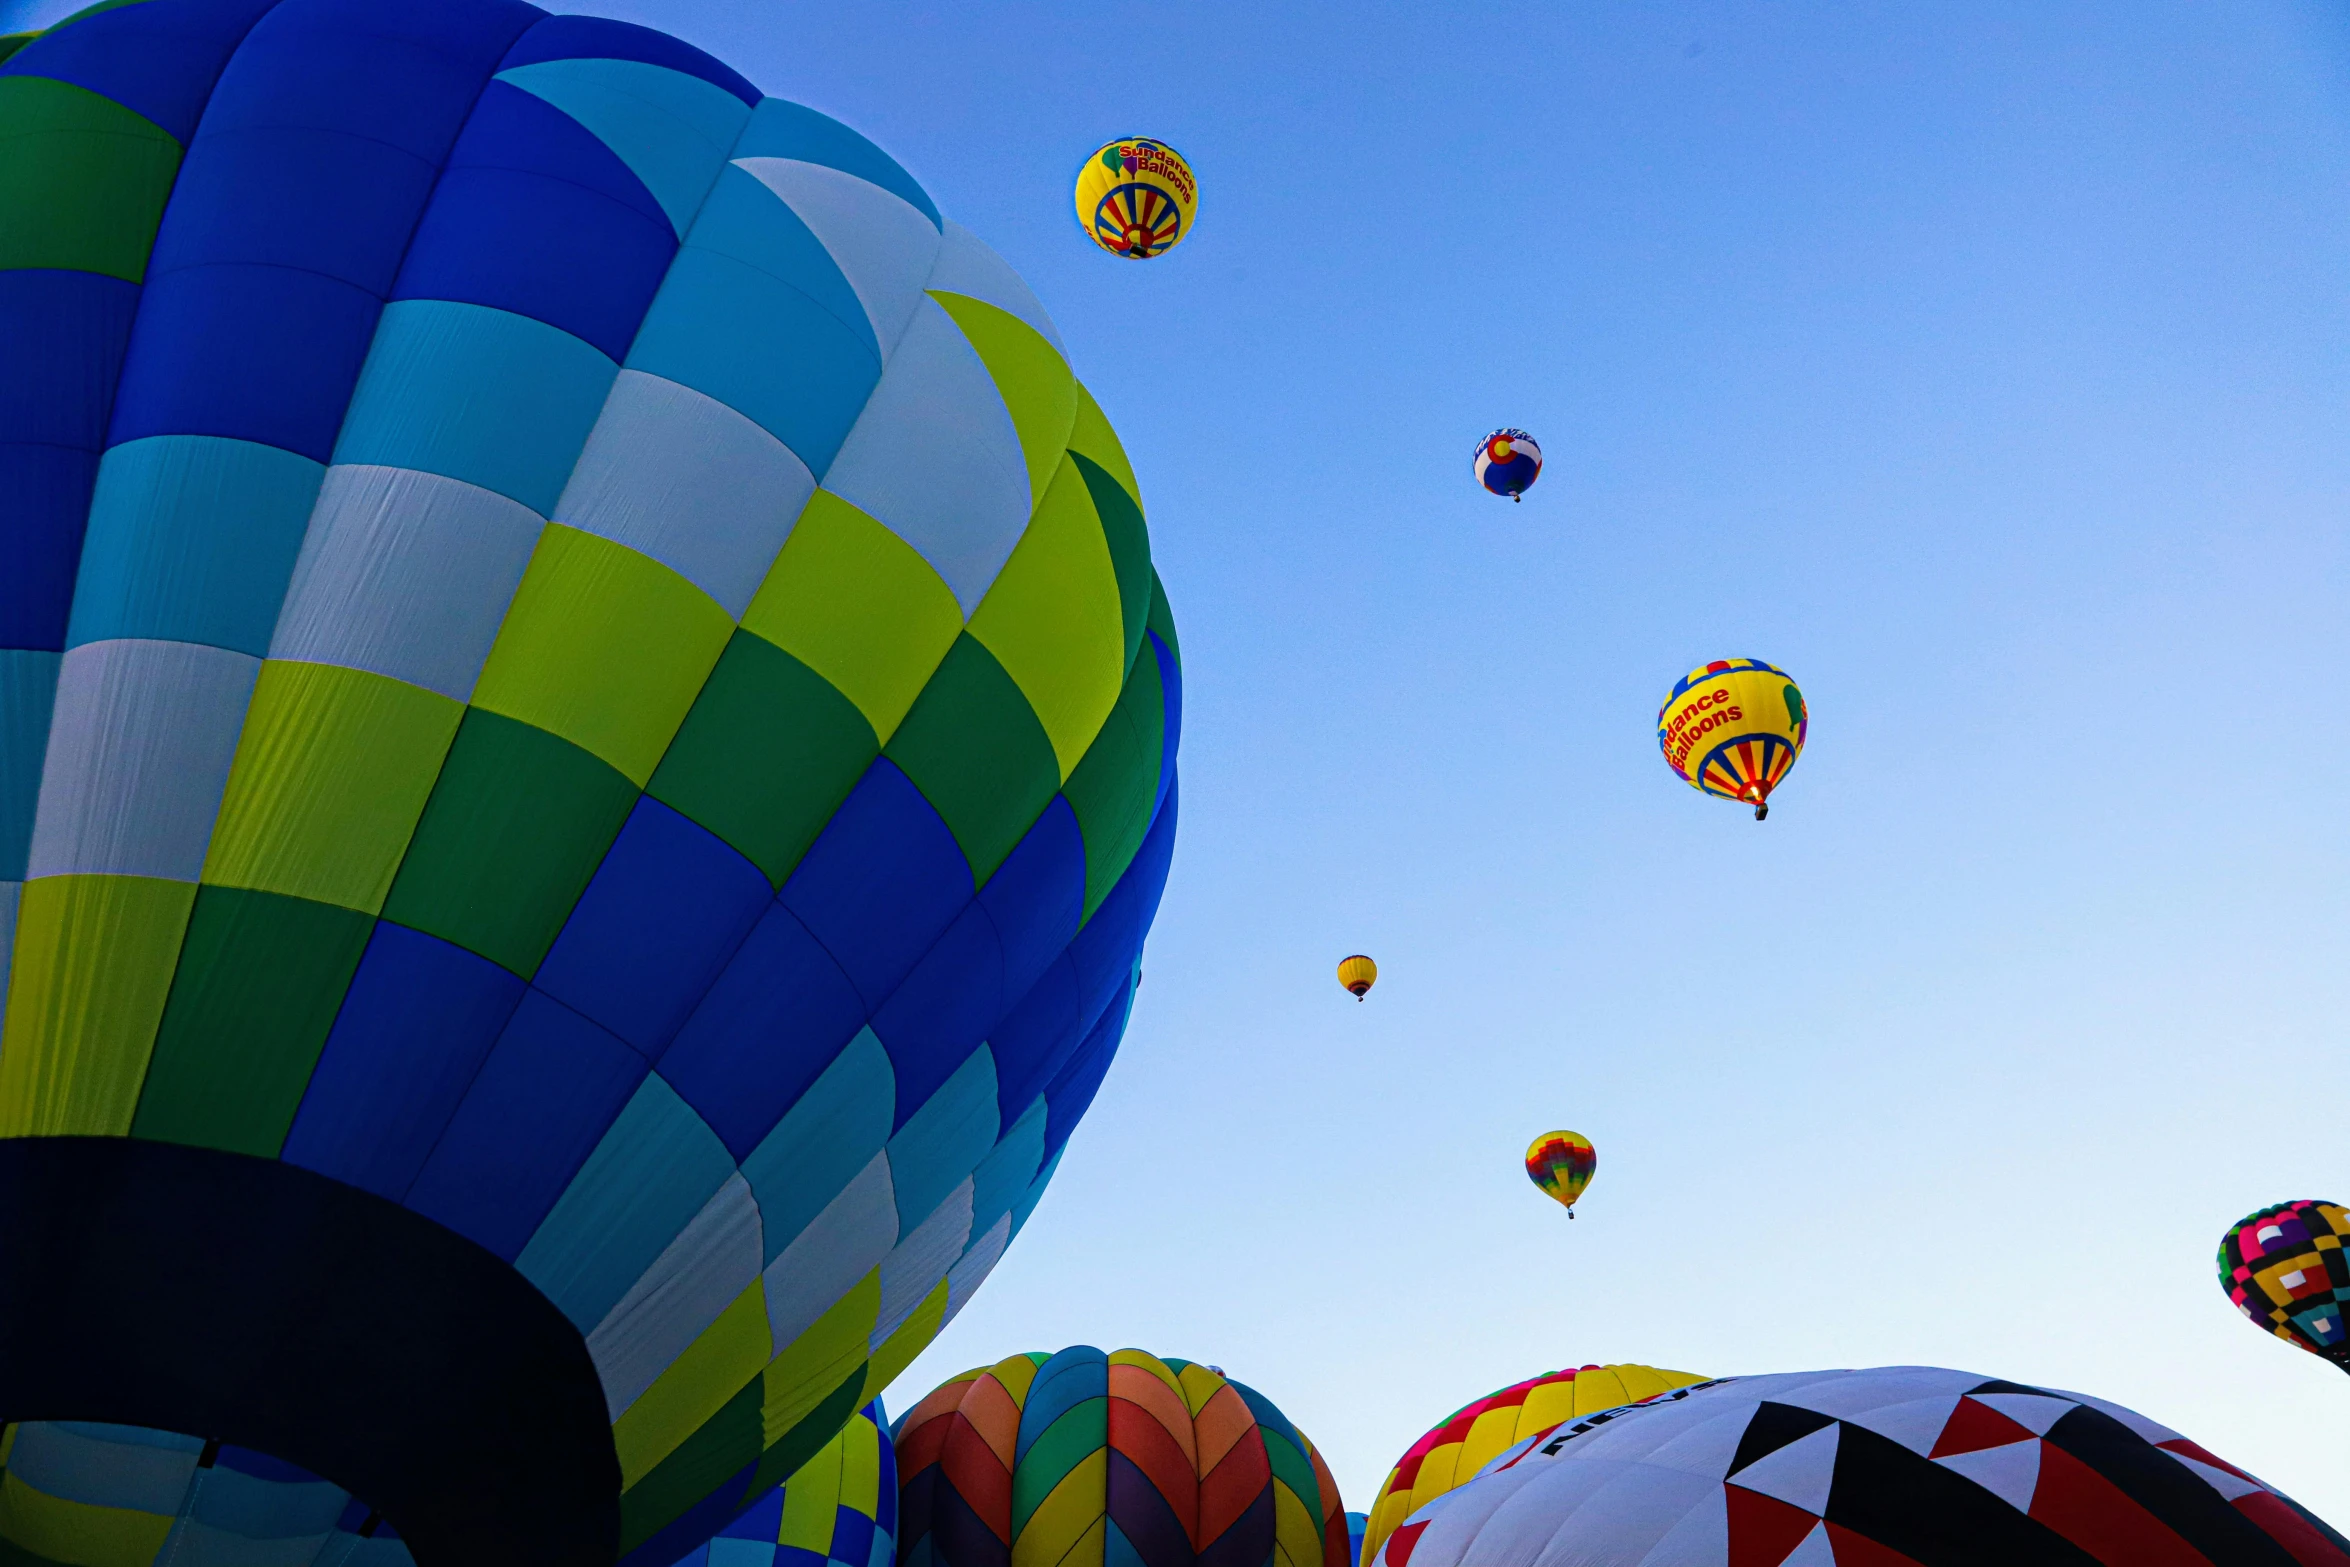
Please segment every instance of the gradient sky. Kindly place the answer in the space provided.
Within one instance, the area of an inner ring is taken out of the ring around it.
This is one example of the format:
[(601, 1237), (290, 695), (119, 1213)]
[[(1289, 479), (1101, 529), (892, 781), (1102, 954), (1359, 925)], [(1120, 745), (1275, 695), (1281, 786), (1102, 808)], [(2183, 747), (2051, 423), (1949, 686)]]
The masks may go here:
[[(671, 29), (887, 147), (1037, 288), (1134, 457), (1187, 660), (1182, 833), (1124, 1051), (1045, 1200), (985, 1290), (891, 1392), (896, 1410), (951, 1373), (1022, 1349), (1131, 1345), (1219, 1364), (1275, 1399), (1322, 1446), (1358, 1509), (1408, 1441), (1468, 1399), (1557, 1365), (1629, 1359), (1717, 1374), (1922, 1361), (2091, 1392), (2141, 1408), (2350, 1527), (2350, 1390), (2339, 1371), (2251, 1330), (2213, 1282), (2221, 1230), (2261, 1203), (2349, 1193), (2343, 660), (2350, 621), (2350, 14), (2331, 3), (1757, 0), (1438, 8), (1419, 3), (812, 5), (789, 0), (601, 0), (583, 7)], [(1764, 823), (1682, 786), (1656, 755), (1652, 716), (1675, 677), (1723, 655), (1781, 664), (1809, 696), (1812, 744)], [(1170, 140), (1202, 178), (1197, 236), (1148, 266), (1094, 252), (1073, 222), (1072, 171), (1100, 140), (1143, 132)], [(1554, 1125), (1595, 1139), (1600, 1172), (1572, 1225), (1519, 1172), (1523, 1144)], [(1468, 472), (1475, 438), (1502, 423), (1536, 432), (1550, 461), (1524, 506), (1484, 497)], [(1380, 987), (1358, 1007), (1331, 975), (1357, 949), (1381, 962)]]

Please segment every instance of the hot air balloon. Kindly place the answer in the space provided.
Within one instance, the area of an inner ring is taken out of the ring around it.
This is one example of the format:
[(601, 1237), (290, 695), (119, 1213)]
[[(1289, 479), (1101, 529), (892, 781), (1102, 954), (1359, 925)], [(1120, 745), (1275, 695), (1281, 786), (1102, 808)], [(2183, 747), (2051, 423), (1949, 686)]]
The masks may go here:
[(822, 1563), (832, 1567), (894, 1567), (898, 1485), (894, 1451), (878, 1399), (853, 1416), (840, 1433), (801, 1468), (678, 1562), (676, 1567), (797, 1567)]
[(1577, 1133), (1562, 1130), (1541, 1134), (1528, 1146), (1524, 1161), (1528, 1177), (1538, 1189), (1568, 1210), (1568, 1218), (1573, 1219), (1573, 1206), (1590, 1182), (1597, 1166), (1594, 1145)]
[(1756, 660), (1718, 660), (1688, 672), (1673, 688), (1658, 714), (1658, 741), (1665, 758), (1678, 776), (1702, 792), (1752, 805), (1756, 821), (1767, 818), (1768, 798), (1800, 755), (1807, 737), (1808, 715), (1801, 691), (1784, 672)]
[(1077, 219), (1100, 249), (1124, 258), (1141, 260), (1160, 257), (1188, 237), (1197, 209), (1197, 182), (1189, 165), (1174, 149), (1152, 138), (1124, 137), (1099, 146), (1080, 167), (1074, 187)]
[(1474, 469), (1479, 482), (1491, 493), (1517, 501), (1539, 476), (1542, 460), (1540, 448), (1532, 437), (1522, 430), (1503, 427), (1480, 440), (1474, 456)]
[(1195, 1363), (1124, 1349), (1109, 1353), (1082, 1345), (1053, 1354), (1018, 1355), (943, 1383), (900, 1419), (895, 1429), (901, 1476), (901, 1559), (906, 1567), (1004, 1567), (1011, 1562), (1093, 1567), (1347, 1567), (1347, 1518), (1335, 1482), (1313, 1446), (1264, 1395)]
[(1359, 1564), (1363, 1559), (1363, 1549), (1369, 1522), (1368, 1514), (1350, 1511), (1345, 1515), (1348, 1533), (1347, 1560), (1349, 1564)]
[(1365, 997), (1377, 980), (1377, 964), (1368, 956), (1357, 954), (1343, 959), (1336, 970), (1340, 985), (1359, 1001)]
[(2350, 1242), (2350, 1209), (2327, 1201), (2299, 1200), (2259, 1210), (2232, 1226), (2223, 1237), (2218, 1252), (2218, 1280), (2240, 1312), (2263, 1329), (2350, 1372), (2350, 1331), (2345, 1328), (2345, 1311), (2350, 1309), (2350, 1267), (2342, 1248)]
[(879, 147), (665, 34), (506, 0), (145, 0), (86, 11), (0, 65), (0, 702), (0, 1413), (221, 1442), (330, 1478), (429, 1561), (666, 1566), (819, 1450), (969, 1299), (1026, 1218), (1116, 1050), (1174, 834), (1179, 653), (1128, 460), (1033, 294)]
[(2290, 1499), (2172, 1430), (2108, 1401), (1937, 1367), (1892, 1367), (1737, 1378), (1698, 1384), (1532, 1435), (1390, 1534), (1372, 1562), (1388, 1567), (1517, 1567), (1572, 1560), (1579, 1567), (1731, 1567), (1837, 1563), (1842, 1567), (2006, 1567), (2022, 1563), (2208, 1563), (2212, 1567), (2346, 1567), (2350, 1542)]
[(1529, 1434), (1704, 1380), (1695, 1374), (1627, 1364), (1562, 1369), (1523, 1381), (1467, 1405), (1416, 1440), (1390, 1472), (1375, 1499), (1355, 1559), (1367, 1567), (1383, 1543), (1406, 1519), (1430, 1502), (1474, 1478), (1487, 1462)]

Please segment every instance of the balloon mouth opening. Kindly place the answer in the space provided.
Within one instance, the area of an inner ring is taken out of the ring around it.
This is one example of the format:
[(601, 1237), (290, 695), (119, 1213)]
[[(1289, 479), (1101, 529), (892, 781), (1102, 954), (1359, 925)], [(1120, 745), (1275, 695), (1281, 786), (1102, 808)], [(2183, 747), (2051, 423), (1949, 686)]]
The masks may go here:
[(1357, 981), (1348, 984), (1344, 987), (1359, 1000), (1365, 996), (1370, 987), (1369, 983)]

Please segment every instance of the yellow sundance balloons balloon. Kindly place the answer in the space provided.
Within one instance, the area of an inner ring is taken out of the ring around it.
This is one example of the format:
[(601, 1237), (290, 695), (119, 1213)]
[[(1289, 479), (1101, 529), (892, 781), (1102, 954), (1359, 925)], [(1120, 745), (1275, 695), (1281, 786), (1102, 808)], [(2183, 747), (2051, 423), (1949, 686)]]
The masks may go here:
[(1800, 690), (1783, 671), (1752, 659), (1715, 660), (1689, 673), (1678, 682), (1659, 711), (1657, 735), (1662, 754), (1679, 777), (1703, 792), (1753, 805), (1757, 821), (1767, 816), (1767, 800), (1799, 756), (1807, 739), (1808, 713)]
[(1191, 168), (1173, 148), (1149, 138), (1128, 137), (1107, 143), (1090, 155), (1076, 176), (1075, 203), (1078, 220), (1102, 249), (1127, 259), (1150, 259), (1166, 253), (1189, 234), (1197, 208), (1197, 184)]
[(1347, 957), (1338, 965), (1337, 976), (1340, 984), (1360, 1001), (1377, 980), (1377, 966), (1370, 957), (1358, 954)]

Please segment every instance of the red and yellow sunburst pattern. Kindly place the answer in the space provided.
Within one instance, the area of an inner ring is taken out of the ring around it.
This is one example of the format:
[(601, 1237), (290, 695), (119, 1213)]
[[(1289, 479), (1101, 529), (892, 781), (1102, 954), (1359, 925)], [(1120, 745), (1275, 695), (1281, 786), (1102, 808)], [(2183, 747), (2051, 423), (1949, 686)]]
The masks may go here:
[(1077, 216), (1098, 246), (1126, 259), (1150, 259), (1165, 253), (1187, 237), (1197, 207), (1197, 184), (1189, 165), (1171, 148), (1153, 139), (1128, 137), (1105, 144), (1087, 159), (1077, 175), (1075, 194)]
[(1759, 820), (1770, 797), (1801, 753), (1808, 733), (1808, 710), (1799, 688), (1782, 670), (1753, 659), (1716, 660), (1689, 672), (1677, 683), (1658, 713), (1658, 740), (1663, 756), (1678, 776), (1703, 792), (1754, 806)]

